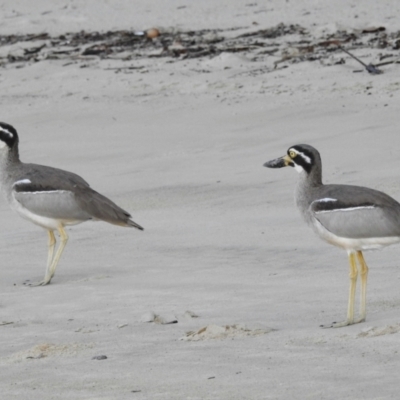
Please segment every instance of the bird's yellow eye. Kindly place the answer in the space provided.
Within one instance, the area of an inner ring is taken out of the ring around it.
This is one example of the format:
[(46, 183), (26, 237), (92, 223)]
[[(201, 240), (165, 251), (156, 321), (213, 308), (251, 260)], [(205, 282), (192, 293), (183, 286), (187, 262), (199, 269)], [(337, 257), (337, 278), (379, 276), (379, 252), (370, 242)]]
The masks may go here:
[(295, 158), (297, 154), (295, 154), (297, 153), (293, 151), (289, 151), (289, 155), (292, 159)]

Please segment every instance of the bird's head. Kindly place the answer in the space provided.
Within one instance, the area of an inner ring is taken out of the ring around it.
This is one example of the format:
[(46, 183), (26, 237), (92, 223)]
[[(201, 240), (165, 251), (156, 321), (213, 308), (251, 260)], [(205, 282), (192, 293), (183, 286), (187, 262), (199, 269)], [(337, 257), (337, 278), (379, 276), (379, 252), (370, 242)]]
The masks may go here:
[(291, 146), (287, 151), (287, 153), (285, 156), (266, 162), (263, 166), (270, 168), (280, 168), (288, 166), (294, 167), (299, 173), (305, 172), (309, 175), (312, 170), (317, 166), (321, 167), (321, 160), (319, 152), (313, 147), (309, 145), (303, 144)]
[(10, 150), (15, 147), (18, 143), (18, 136), (17, 132), (14, 127), (6, 123), (2, 122), (0, 122), (0, 151), (5, 150)]

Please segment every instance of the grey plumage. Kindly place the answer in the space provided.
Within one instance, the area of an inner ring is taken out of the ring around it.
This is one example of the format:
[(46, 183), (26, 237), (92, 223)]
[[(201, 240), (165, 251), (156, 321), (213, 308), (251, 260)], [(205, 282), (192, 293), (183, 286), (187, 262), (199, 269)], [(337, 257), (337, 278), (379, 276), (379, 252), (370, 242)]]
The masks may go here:
[[(320, 203), (311, 202), (309, 212), (328, 230), (339, 237), (358, 238), (385, 237), (395, 237), (400, 236), (400, 204), (389, 196), (382, 192), (364, 187), (345, 185), (321, 185), (316, 196), (322, 198), (336, 198), (337, 202), (332, 202), (322, 203), (323, 208)], [(328, 203), (332, 208), (327, 207)]]
[(50, 167), (33, 164), (25, 164), (21, 163), (13, 167), (13, 178), (16, 182), (25, 180), (29, 180), (31, 183), (23, 182), (14, 186), (14, 197), (25, 207), (31, 211), (40, 215), (51, 218), (66, 220), (70, 219), (84, 221), (92, 219), (99, 220), (122, 226), (132, 226), (142, 230), (143, 228), (131, 220), (131, 215), (104, 196), (92, 189), (86, 181), (76, 174), (63, 170)]
[[(68, 238), (63, 226), (77, 224), (89, 220), (98, 220), (121, 226), (132, 227), (142, 230), (144, 229), (132, 220), (129, 213), (101, 194), (93, 190), (85, 180), (74, 173), (51, 167), (34, 164), (26, 164), (20, 161), (18, 149), (18, 135), (16, 131), (10, 124), (0, 123), (0, 180), (3, 192), (11, 207), (24, 218), (48, 230), (49, 234), (49, 258), (44, 281), (39, 284), (48, 284), (55, 272), (57, 264)], [(58, 230), (62, 239), (61, 245), (53, 258), (55, 240), (53, 230)]]
[[(286, 156), (268, 162), (263, 165), (270, 168), (280, 168), (286, 166), (293, 166), (299, 173), (299, 180), (295, 192), (295, 201), (304, 219), (322, 239), (333, 245), (343, 248), (348, 252), (350, 264), (350, 276), (351, 280), (347, 320), (342, 323), (335, 323), (330, 326), (340, 327), (364, 321), (366, 316), (366, 289), (368, 268), (363, 258), (362, 251), (370, 249), (380, 248), (400, 241), (400, 204), (385, 193), (372, 189), (358, 186), (333, 184), (325, 186), (322, 182), (322, 164), (319, 152), (311, 146), (302, 144), (293, 146), (288, 149)], [(358, 262), (362, 283), (360, 319), (354, 320), (354, 303), (355, 287), (357, 276), (357, 262)]]

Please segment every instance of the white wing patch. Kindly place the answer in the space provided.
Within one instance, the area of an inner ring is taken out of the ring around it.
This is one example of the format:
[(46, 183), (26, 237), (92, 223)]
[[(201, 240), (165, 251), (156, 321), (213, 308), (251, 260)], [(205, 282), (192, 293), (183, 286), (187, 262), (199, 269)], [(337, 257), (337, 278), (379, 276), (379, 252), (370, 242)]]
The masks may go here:
[(336, 202), (337, 200), (338, 199), (330, 198), (323, 198), (321, 199), (320, 199), (313, 201), (313, 203), (320, 202)]
[[(364, 205), (366, 206), (345, 207), (337, 208), (333, 208), (326, 210), (318, 210), (314, 212), (317, 214), (327, 213), (338, 212), (343, 212), (359, 210), (368, 209), (372, 209), (376, 207), (373, 205)], [(325, 203), (336, 202), (339, 200), (332, 198), (330, 198), (326, 197), (328, 198), (323, 198), (315, 200), (311, 203), (311, 208), (314, 204), (319, 203)]]
[(44, 194), (57, 193), (61, 194), (66, 193), (70, 193), (70, 191), (66, 190), (50, 190), (48, 191), (33, 191), (28, 193), (33, 194)]
[(342, 212), (353, 211), (358, 210), (373, 209), (376, 207), (372, 205), (370, 206), (366, 206), (352, 207), (335, 209), (327, 210), (323, 210), (317, 211), (314, 213), (318, 214), (323, 213)]
[(13, 187), (15, 187), (17, 185), (24, 184), (28, 184), (33, 183), (28, 179), (21, 179), (23, 180), (19, 180), (15, 182), (14, 181)]

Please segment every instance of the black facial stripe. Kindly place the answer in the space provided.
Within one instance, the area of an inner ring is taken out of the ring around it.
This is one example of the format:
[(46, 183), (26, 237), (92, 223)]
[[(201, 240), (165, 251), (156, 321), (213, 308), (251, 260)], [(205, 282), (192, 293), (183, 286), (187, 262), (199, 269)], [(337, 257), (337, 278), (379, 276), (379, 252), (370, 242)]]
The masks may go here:
[(10, 125), (6, 123), (0, 122), (0, 140), (6, 143), (10, 148), (17, 142), (18, 138), (18, 136), (16, 130)]
[(360, 203), (356, 205), (350, 205), (346, 203), (339, 201), (315, 201), (312, 207), (315, 212), (327, 211), (340, 210), (344, 210), (353, 208), (364, 207), (375, 207), (374, 203), (368, 202)]
[[(310, 172), (315, 162), (313, 154), (307, 149), (304, 148), (300, 146), (295, 146), (290, 149), (296, 150), (299, 154), (298, 153), (294, 159), (293, 157), (293, 160), (296, 164), (300, 166), (308, 173)], [(305, 157), (309, 158), (307, 159), (303, 158)]]

